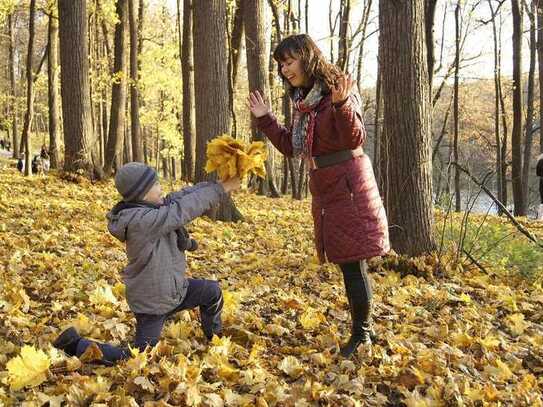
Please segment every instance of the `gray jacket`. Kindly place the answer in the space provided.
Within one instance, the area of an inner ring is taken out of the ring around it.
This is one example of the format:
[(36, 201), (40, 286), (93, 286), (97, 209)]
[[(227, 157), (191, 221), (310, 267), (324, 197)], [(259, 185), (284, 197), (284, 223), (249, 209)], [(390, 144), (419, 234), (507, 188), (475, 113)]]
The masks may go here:
[(129, 306), (133, 313), (164, 315), (176, 307), (185, 299), (188, 283), (185, 276), (186, 264), (185, 254), (178, 249), (176, 230), (204, 213), (220, 201), (225, 192), (221, 184), (210, 182), (204, 182), (167, 195), (164, 199), (164, 204), (155, 208), (151, 207), (139, 207), (123, 209), (119, 211), (111, 211), (107, 214), (108, 229), (113, 236), (126, 244), (128, 264), (121, 273), (126, 287), (126, 297)]

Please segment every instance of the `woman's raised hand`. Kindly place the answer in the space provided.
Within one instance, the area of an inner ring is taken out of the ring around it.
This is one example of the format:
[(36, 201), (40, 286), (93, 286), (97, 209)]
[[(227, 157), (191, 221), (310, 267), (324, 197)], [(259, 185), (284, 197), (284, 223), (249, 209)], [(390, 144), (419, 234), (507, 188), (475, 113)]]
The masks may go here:
[(331, 90), (332, 103), (338, 103), (342, 102), (348, 98), (354, 85), (354, 81), (351, 78), (351, 74), (347, 75), (343, 74), (338, 79), (335, 85)]
[(250, 93), (247, 99), (247, 105), (253, 115), (257, 118), (264, 116), (270, 112), (269, 106), (267, 105), (259, 91), (258, 90)]

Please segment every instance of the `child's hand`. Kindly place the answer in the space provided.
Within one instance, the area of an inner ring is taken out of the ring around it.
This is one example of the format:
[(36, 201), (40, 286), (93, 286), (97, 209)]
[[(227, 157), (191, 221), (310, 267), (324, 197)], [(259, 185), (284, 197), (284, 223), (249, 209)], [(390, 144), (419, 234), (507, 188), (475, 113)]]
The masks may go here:
[(229, 193), (236, 190), (240, 188), (241, 184), (241, 181), (239, 177), (234, 177), (224, 181), (220, 182), (227, 193)]

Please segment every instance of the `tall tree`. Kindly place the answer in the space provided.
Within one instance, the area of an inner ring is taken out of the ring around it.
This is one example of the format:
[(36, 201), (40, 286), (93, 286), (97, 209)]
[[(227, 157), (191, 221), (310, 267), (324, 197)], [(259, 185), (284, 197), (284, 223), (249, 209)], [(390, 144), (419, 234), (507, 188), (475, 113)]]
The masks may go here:
[[(453, 109), (454, 113), (454, 135), (453, 148), (454, 162), (459, 165), (459, 148), (458, 144), (459, 138), (459, 81), (460, 59), (460, 45), (461, 27), (460, 22), (461, 14), (461, 0), (457, 0), (455, 11), (455, 63), (454, 86), (454, 105)], [(459, 167), (455, 167), (454, 177), (455, 207), (456, 212), (461, 211), (460, 171)]]
[(425, 26), (426, 40), (427, 54), (428, 74), (429, 78), (430, 90), (432, 89), (433, 78), (435, 61), (434, 42), (434, 29), (435, 15), (437, 3), (437, 0), (425, 0)]
[(339, 35), (339, 52), (337, 64), (342, 70), (347, 71), (349, 62), (350, 50), (349, 25), (351, 10), (351, 0), (341, 0), (341, 11)]
[(522, 15), (519, 0), (511, 0), (513, 21), (513, 33), (512, 37), (513, 49), (513, 110), (512, 147), (512, 181), (514, 208), (514, 212), (515, 216), (524, 216), (526, 212), (522, 183), (522, 152), (521, 148), (522, 142), (522, 122), (523, 118), (522, 83), (522, 73), (521, 69), (522, 63)]
[(536, 20), (535, 16), (538, 0), (532, 0), (529, 7), (526, 7), (530, 22), (530, 40), (529, 44), (530, 50), (530, 59), (527, 92), (527, 108), (525, 128), (524, 150), (522, 175), (523, 199), (526, 206), (529, 204), (529, 184), (531, 168), (530, 169), (532, 151), (534, 112), (534, 93), (536, 54)]
[(130, 40), (130, 102), (131, 124), (132, 157), (133, 161), (143, 162), (143, 145), (139, 117), (139, 79), (138, 60), (139, 56), (138, 51), (138, 28), (136, 12), (136, 0), (129, 0), (129, 18)]
[[(228, 103), (228, 76), (227, 65), (223, 62), (227, 60), (226, 33), (226, 0), (199, 0), (193, 3), (193, 35), (194, 53), (196, 130), (197, 132), (195, 181), (201, 181), (214, 178), (215, 174), (206, 175), (204, 168), (206, 159), (206, 148), (208, 141), (230, 131), (230, 113)], [(230, 197), (221, 202), (219, 208), (210, 214), (213, 218), (228, 221), (237, 220), (239, 216)]]
[(26, 66), (26, 78), (27, 82), (26, 103), (26, 109), (22, 137), (22, 144), (24, 145), (25, 157), (25, 175), (32, 175), (31, 162), (31, 148), (30, 137), (32, 122), (34, 114), (34, 99), (35, 95), (34, 88), (33, 60), (35, 40), (35, 24), (36, 0), (30, 0), (29, 25), (29, 31), (28, 48)]
[(183, 22), (182, 45), (181, 56), (182, 54), (182, 75), (183, 97), (183, 108), (182, 112), (184, 151), (183, 168), (183, 175), (186, 180), (193, 181), (195, 176), (196, 136), (194, 126), (195, 122), (194, 99), (194, 77), (193, 54), (193, 44), (192, 37), (193, 21), (192, 0), (184, 0), (183, 7)]
[(48, 38), (48, 96), (49, 118), (49, 148), (51, 168), (55, 169), (59, 169), (59, 153), (58, 149), (59, 127), (59, 100), (58, 67), (58, 25), (57, 6), (55, 0), (49, 17)]
[(501, 90), (500, 77), (501, 62), (500, 61), (500, 47), (496, 21), (497, 15), (492, 2), (494, 0), (487, 0), (491, 15), (491, 19), (493, 34), (494, 66), (494, 86), (495, 90), (494, 97), (494, 129), (496, 149), (496, 187), (498, 194), (498, 198), (502, 203), (504, 202), (502, 194), (502, 182), (506, 181), (502, 179), (502, 154), (500, 128), (500, 94)]
[(18, 159), (20, 152), (19, 153), (18, 133), (17, 95), (17, 86), (16, 77), (17, 67), (15, 55), (15, 16), (13, 12), (8, 14), (9, 48), (9, 70), (11, 97), (11, 109), (12, 131), (13, 157)]
[[(266, 48), (266, 31), (265, 10), (266, 4), (265, 0), (244, 0), (244, 19), (247, 59), (247, 64), (249, 84), (250, 91), (260, 90), (267, 100), (271, 100), (268, 77), (268, 62), (267, 58), (269, 54)], [(253, 139), (262, 141), (268, 145), (268, 157), (265, 164), (266, 165), (267, 179), (260, 183), (259, 193), (264, 194), (269, 190), (274, 197), (278, 197), (279, 195), (272, 176), (273, 175), (270, 150), (267, 139), (263, 133), (257, 130), (254, 118), (252, 116), (251, 123), (251, 127)]]
[(540, 145), (540, 153), (543, 153), (543, 108), (541, 108), (543, 105), (543, 92), (540, 90), (543, 89), (543, 1), (540, 0), (537, 5), (537, 44), (538, 66), (538, 79), (540, 92), (539, 93), (539, 103), (540, 109), (539, 109)]
[(431, 143), (430, 134), (431, 116), (425, 40), (424, 0), (408, 0), (400, 2), (392, 2), (388, 0), (379, 0), (379, 21), (380, 33), (379, 46), (384, 108), (384, 131), (389, 152), (388, 161), (389, 192), (387, 196), (391, 229), (391, 239), (394, 249), (401, 253), (416, 255), (436, 249), (433, 233), (431, 158), (430, 157)]
[(112, 91), (110, 115), (109, 129), (108, 136), (104, 169), (106, 175), (111, 174), (115, 164), (119, 165), (121, 161), (122, 146), (124, 137), (125, 115), (126, 93), (126, 75), (127, 71), (126, 56), (126, 33), (128, 13), (128, 0), (116, 0), (116, 11), (119, 21), (115, 26), (114, 41), (114, 63), (113, 74), (115, 79), (112, 86)]
[(61, 89), (65, 153), (64, 158), (64, 170), (71, 171), (84, 170), (90, 173), (92, 166), (90, 143), (92, 139), (92, 130), (90, 102), (87, 27), (87, 0), (58, 0), (59, 16), (60, 59), (61, 73)]

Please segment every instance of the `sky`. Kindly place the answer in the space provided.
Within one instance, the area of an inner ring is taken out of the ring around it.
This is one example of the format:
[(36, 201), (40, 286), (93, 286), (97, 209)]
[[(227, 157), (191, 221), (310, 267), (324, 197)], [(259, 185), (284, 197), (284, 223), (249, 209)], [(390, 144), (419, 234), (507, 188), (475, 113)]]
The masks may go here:
[[(463, 0), (464, 14), (463, 23), (464, 29), (469, 26), (463, 53), (464, 57), (469, 60), (461, 70), (461, 80), (472, 80), (482, 78), (492, 78), (494, 68), (493, 59), (493, 41), (491, 24), (484, 25), (480, 20), (488, 20), (490, 15), (488, 1), (476, 1), (480, 4), (474, 11), (470, 13), (474, 0)], [(445, 32), (444, 53), (444, 67), (450, 65), (454, 58), (454, 37), (455, 33), (454, 12), (456, 1), (448, 0), (439, 2), (435, 20), (436, 60), (440, 55), (442, 33)], [(330, 0), (309, 0), (309, 33), (326, 55), (329, 55), (330, 37), (328, 14)], [(363, 61), (362, 82), (364, 87), (372, 87), (376, 81), (377, 65), (378, 33), (374, 33), (367, 41), (365, 45), (366, 50)], [(508, 3), (503, 9), (502, 44), (502, 73), (507, 76), (512, 75), (512, 27), (510, 10)], [(354, 5), (351, 20), (353, 29), (357, 26), (360, 20), (365, 0), (352, 0)], [(525, 15), (525, 36), (523, 42), (524, 49), (523, 56), (523, 70), (527, 72), (529, 64), (529, 57), (528, 53), (529, 39), (528, 33), (529, 21)], [(374, 0), (368, 33), (376, 31), (378, 24), (377, 18), (378, 0)], [(166, 0), (171, 9), (175, 10), (177, 0)], [(333, 9), (338, 10), (340, 0), (331, 0)], [(435, 75), (435, 81), (439, 82), (439, 78), (444, 74), (445, 69)], [(271, 30), (271, 13), (268, 13), (267, 26)], [(154, 2), (160, 2), (164, 0), (150, 0)]]

